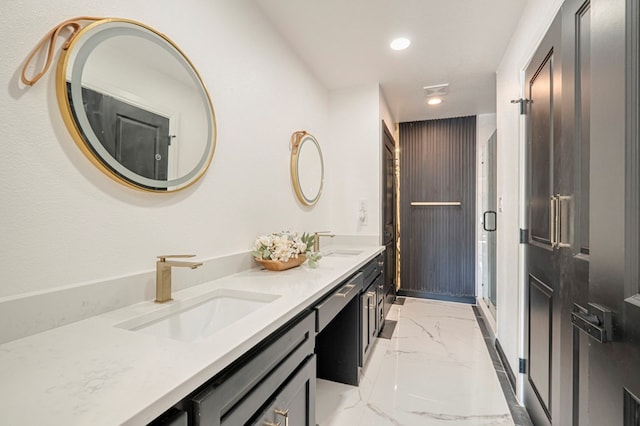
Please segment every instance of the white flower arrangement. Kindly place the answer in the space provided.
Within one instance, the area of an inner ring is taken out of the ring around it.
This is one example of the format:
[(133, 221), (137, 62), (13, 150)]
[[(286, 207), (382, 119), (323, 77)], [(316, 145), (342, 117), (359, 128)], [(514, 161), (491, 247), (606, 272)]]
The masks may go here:
[(313, 234), (304, 233), (300, 237), (297, 232), (284, 231), (283, 232), (273, 233), (269, 235), (263, 235), (258, 237), (255, 242), (252, 254), (257, 260), (269, 260), (287, 262), (291, 259), (298, 258), (299, 255), (305, 254), (309, 261), (309, 266), (313, 268), (317, 266), (317, 262), (321, 258), (321, 254), (313, 251), (314, 239)]

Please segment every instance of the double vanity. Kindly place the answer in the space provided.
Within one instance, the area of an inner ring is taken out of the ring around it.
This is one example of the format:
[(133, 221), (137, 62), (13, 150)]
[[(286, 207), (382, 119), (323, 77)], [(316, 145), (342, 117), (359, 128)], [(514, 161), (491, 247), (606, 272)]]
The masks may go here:
[[(384, 311), (381, 246), (351, 246), (327, 252), (316, 269), (306, 265), (278, 273), (255, 268), (236, 268), (236, 260), (246, 266), (251, 254), (238, 253), (203, 263), (168, 259), (176, 256), (161, 256), (157, 264), (156, 303), (147, 299), (151, 274), (145, 271), (135, 275), (73, 285), (0, 300), (0, 318), (8, 319), (0, 350), (0, 425), (73, 425), (166, 424), (174, 425), (259, 424), (264, 425), (315, 424), (315, 377), (357, 385), (371, 345), (382, 326)], [(126, 19), (85, 16), (62, 21), (38, 44), (26, 61), (20, 77), (25, 85), (33, 85), (46, 73), (49, 63), (31, 79), (26, 74), (39, 51), (54, 52), (57, 33), (69, 34), (60, 52), (55, 79), (58, 107), (72, 139), (93, 164), (118, 183), (163, 197), (191, 186), (206, 173), (215, 152), (217, 125), (212, 102), (198, 71), (184, 54), (167, 36), (144, 24)], [(296, 130), (289, 141), (291, 185), (305, 212), (319, 201), (324, 183), (324, 161), (318, 140), (307, 130)], [(206, 275), (207, 279), (174, 278), (180, 291), (171, 291), (171, 267), (201, 268), (190, 277)], [(281, 261), (267, 250), (263, 261)], [(154, 61), (138, 60), (152, 54)]]
[(356, 385), (371, 344), (381, 327), (384, 313), (381, 280), (381, 246), (361, 246), (329, 251), (314, 270), (306, 265), (283, 272), (273, 272), (255, 268), (175, 292), (171, 302), (163, 304), (144, 302), (0, 345), (0, 397), (4, 407), (0, 414), (0, 424), (83, 424), (100, 425), (133, 424), (207, 425), (224, 424), (233, 425), (249, 423), (262, 425), (315, 424), (315, 377)]

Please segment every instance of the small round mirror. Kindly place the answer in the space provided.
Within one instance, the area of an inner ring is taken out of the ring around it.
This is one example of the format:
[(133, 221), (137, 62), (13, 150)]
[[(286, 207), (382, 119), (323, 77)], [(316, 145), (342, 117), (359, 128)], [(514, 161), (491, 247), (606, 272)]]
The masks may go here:
[(150, 191), (167, 192), (179, 190), (191, 185), (203, 175), (211, 162), (215, 147), (216, 127), (213, 109), (208, 93), (197, 71), (179, 48), (165, 36), (142, 24), (133, 21), (118, 19), (104, 19), (88, 25), (80, 31), (60, 57), (57, 74), (57, 92), (59, 105), (66, 125), (79, 147), (99, 168), (113, 178), (130, 186)]
[(292, 146), (291, 165), (292, 180), (297, 197), (304, 204), (310, 206), (316, 204), (320, 197), (322, 191), (324, 174), (324, 167), (322, 153), (319, 144), (315, 138), (306, 132), (303, 131), (294, 133)]

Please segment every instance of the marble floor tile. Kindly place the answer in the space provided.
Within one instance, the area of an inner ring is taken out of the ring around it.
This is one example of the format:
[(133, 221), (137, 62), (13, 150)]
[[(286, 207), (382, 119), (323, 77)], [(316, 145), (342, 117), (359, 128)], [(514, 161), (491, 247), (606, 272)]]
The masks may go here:
[(399, 322), (390, 340), (377, 338), (362, 373), (360, 386), (356, 387), (322, 380), (317, 381), (316, 421), (319, 426), (422, 425), (514, 425), (513, 421), (481, 332), (470, 305), (419, 299), (407, 298), (404, 305), (392, 305), (388, 318)]

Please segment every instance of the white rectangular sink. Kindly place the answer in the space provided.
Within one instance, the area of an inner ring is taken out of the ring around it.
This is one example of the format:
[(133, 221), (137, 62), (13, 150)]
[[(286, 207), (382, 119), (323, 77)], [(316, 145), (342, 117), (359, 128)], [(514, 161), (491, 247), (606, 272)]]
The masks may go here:
[(205, 339), (226, 327), (266, 306), (280, 297), (280, 295), (225, 289), (219, 289), (185, 302), (175, 301), (166, 309), (144, 315), (117, 325), (117, 327), (152, 335), (187, 342), (192, 342)]
[(331, 250), (322, 256), (325, 257), (351, 257), (359, 255), (363, 252), (359, 250)]

